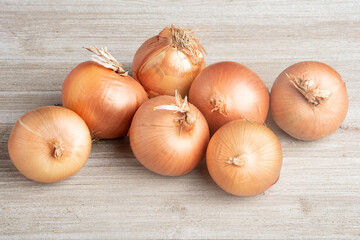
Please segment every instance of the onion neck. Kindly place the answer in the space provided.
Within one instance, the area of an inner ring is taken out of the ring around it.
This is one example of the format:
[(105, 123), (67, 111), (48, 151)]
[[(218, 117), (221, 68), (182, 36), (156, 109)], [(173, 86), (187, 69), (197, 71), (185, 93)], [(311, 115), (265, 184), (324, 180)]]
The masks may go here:
[(230, 157), (226, 162), (227, 164), (231, 164), (238, 167), (242, 167), (244, 165), (247, 158), (247, 154), (239, 154), (234, 157)]
[(286, 74), (290, 81), (293, 85), (305, 98), (308, 102), (316, 106), (320, 104), (321, 102), (325, 101), (329, 98), (330, 94), (330, 91), (326, 90), (322, 90), (318, 89), (316, 85), (314, 80), (303, 77), (294, 76), (290, 74)]
[(170, 29), (171, 30), (172, 42), (174, 46), (185, 53), (190, 56), (192, 60), (195, 64), (199, 64), (203, 57), (202, 51), (203, 52), (207, 53), (200, 43), (198, 39), (194, 36), (192, 31), (190, 29), (178, 28), (177, 28), (172, 25)]
[(53, 155), (56, 159), (60, 159), (63, 155), (64, 151), (64, 149), (60, 144), (56, 142), (56, 143), (53, 144), (53, 146), (54, 150)]
[(177, 117), (174, 117), (173, 120), (179, 124), (180, 130), (185, 129), (189, 131), (193, 129), (195, 125), (197, 118), (197, 117), (190, 108), (189, 101), (188, 103), (187, 98), (186, 96), (183, 100), (180, 94), (179, 94), (176, 89), (175, 94), (175, 104), (165, 105), (158, 106), (153, 108), (153, 110), (163, 110), (174, 111), (174, 113), (181, 113), (181, 116)]
[(225, 98), (222, 95), (216, 94), (212, 96), (211, 96), (209, 100), (210, 105), (211, 109), (211, 113), (212, 112), (216, 111), (225, 116), (227, 115), (226, 104)]

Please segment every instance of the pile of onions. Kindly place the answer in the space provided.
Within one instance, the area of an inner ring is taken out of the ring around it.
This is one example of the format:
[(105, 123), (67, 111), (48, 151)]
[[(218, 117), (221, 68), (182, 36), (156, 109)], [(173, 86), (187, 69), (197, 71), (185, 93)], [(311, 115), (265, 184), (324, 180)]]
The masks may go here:
[(218, 62), (207, 67), (200, 73), (191, 86), (189, 94), (189, 101), (197, 107), (203, 114), (208, 122), (211, 132), (213, 133), (227, 122), (239, 119), (246, 119), (253, 122), (264, 123), (268, 114), (269, 102), (269, 94), (265, 85), (258, 75), (245, 66), (235, 62)]
[[(166, 27), (157, 35), (144, 42), (137, 51), (133, 59), (132, 70), (134, 78), (130, 77), (121, 64), (104, 48), (99, 49), (93, 46), (86, 49), (95, 54), (91, 60), (80, 64), (71, 71), (64, 82), (62, 90), (62, 100), (64, 107), (45, 106), (28, 112), (16, 122), (8, 142), (9, 155), (16, 168), (27, 178), (40, 182), (57, 182), (78, 172), (85, 165), (91, 150), (91, 138), (108, 139), (124, 136), (129, 132), (131, 149), (138, 160), (144, 167), (157, 174), (168, 176), (179, 176), (192, 171), (201, 161), (206, 151), (207, 167), (212, 178), (224, 191), (237, 196), (252, 196), (263, 192), (276, 183), (279, 178), (282, 165), (282, 151), (280, 143), (274, 133), (264, 125), (269, 109), (269, 93), (264, 83), (257, 74), (245, 66), (235, 62), (219, 62), (205, 68), (204, 49), (191, 30), (173, 27)], [(348, 108), (348, 97), (345, 84), (337, 72), (325, 64), (318, 62), (300, 62), (289, 67), (278, 76), (271, 90), (271, 114), (278, 126), (290, 135), (298, 139), (312, 141), (326, 136), (337, 130), (345, 118)], [(188, 94), (191, 103), (181, 97)], [(209, 143), (210, 133), (214, 134)]]
[(66, 178), (74, 174), (80, 170), (86, 162), (89, 156), (91, 149), (91, 135), (85, 123), (77, 114), (72, 111), (62, 107), (48, 106), (32, 110), (18, 119), (13, 129), (8, 142), (8, 149), (11, 160), (15, 166), (23, 175), (32, 180), (40, 182), (55, 182)]
[(151, 99), (144, 103), (138, 110), (134, 116), (130, 130), (130, 143), (133, 153), (143, 166), (152, 171), (159, 174), (169, 176), (177, 176), (185, 174), (194, 169), (201, 161), (205, 152), (209, 139), (209, 130), (205, 119), (199, 110), (187, 101), (187, 97), (184, 101), (179, 94), (175, 94), (175, 97), (171, 96), (159, 96)]
[(261, 124), (251, 123), (245, 120), (237, 120), (226, 124), (222, 127), (214, 134), (209, 143), (206, 154), (207, 167), (212, 178), (222, 189), (231, 194), (239, 196), (251, 196), (261, 193), (273, 185), (279, 177), (282, 164), (282, 151), (280, 143), (274, 133), (269, 129)]
[(64, 106), (74, 111), (83, 118), (90, 130), (94, 138), (105, 139), (115, 138), (126, 135), (131, 123), (132, 118), (139, 106), (147, 100), (147, 94), (139, 83), (131, 77), (122, 69), (122, 65), (117, 62), (115, 58), (111, 56), (107, 49), (98, 49), (94, 46), (87, 49), (94, 53), (92, 61), (84, 62), (80, 64), (72, 70), (65, 80), (62, 90), (62, 101)]
[(158, 35), (151, 38), (144, 42), (137, 51), (133, 60), (132, 71), (134, 78), (138, 80), (143, 86), (150, 97), (161, 95), (173, 95), (176, 89), (183, 95), (187, 95), (192, 82), (202, 69), (204, 68), (205, 64), (203, 52), (204, 50), (198, 40), (189, 29), (176, 28), (172, 25), (171, 28), (165, 27)]
[(310, 141), (319, 139), (329, 135), (338, 129), (346, 116), (348, 108), (348, 97), (346, 87), (340, 76), (334, 69), (323, 63), (311, 61), (297, 63), (287, 68), (279, 75), (274, 84), (271, 91), (271, 113), (274, 120), (280, 128), (293, 137), (301, 140)]

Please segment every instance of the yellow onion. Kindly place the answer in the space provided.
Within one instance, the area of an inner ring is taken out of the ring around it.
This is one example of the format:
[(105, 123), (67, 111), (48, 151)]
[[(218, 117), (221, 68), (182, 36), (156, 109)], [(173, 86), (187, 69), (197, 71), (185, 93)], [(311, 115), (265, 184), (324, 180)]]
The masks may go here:
[(157, 35), (144, 42), (137, 51), (133, 60), (132, 71), (134, 78), (138, 80), (143, 86), (150, 97), (161, 95), (173, 95), (176, 89), (183, 95), (187, 95), (189, 89), (192, 82), (205, 65), (203, 52), (204, 50), (198, 40), (189, 29), (176, 28), (172, 25), (170, 28), (166, 27)]
[(66, 178), (74, 174), (80, 170), (86, 162), (89, 156), (91, 149), (91, 135), (84, 121), (74, 112), (63, 107), (45, 106), (28, 112), (18, 119), (13, 129), (8, 142), (8, 149), (10, 157), (14, 165), (23, 175), (32, 180), (40, 182), (55, 182)]
[(293, 137), (301, 140), (310, 141), (319, 139), (329, 135), (338, 129), (346, 116), (348, 108), (348, 96), (345, 84), (342, 80), (340, 75), (332, 68), (324, 63), (312, 61), (298, 62), (284, 70), (277, 78), (271, 90), (271, 114), (276, 123), (280, 128)]
[(139, 83), (131, 77), (122, 69), (122, 65), (117, 62), (106, 49), (98, 49), (94, 46), (88, 49), (88, 50), (96, 54), (91, 61), (83, 62), (73, 69), (67, 77), (64, 82), (62, 90), (62, 101), (64, 106), (74, 111), (83, 118), (90, 130), (94, 138), (107, 139), (115, 138), (126, 135), (131, 123), (132, 118), (139, 106), (147, 100), (147, 94)]
[(282, 151), (280, 143), (274, 133), (269, 129), (261, 124), (251, 123), (245, 120), (236, 120), (226, 124), (222, 127), (214, 134), (209, 143), (206, 154), (207, 167), (211, 176), (218, 186), (219, 186), (228, 193), (239, 196), (252, 196), (263, 192), (274, 184), (279, 177), (282, 164)]
[(162, 175), (171, 176), (176, 176), (186, 174), (195, 168), (203, 158), (209, 138), (209, 130), (205, 119), (199, 110), (194, 106), (186, 101), (188, 99), (182, 100), (180, 95), (176, 93), (176, 96), (159, 96), (151, 99), (146, 102), (139, 108), (134, 117), (130, 129), (130, 143), (133, 153), (142, 165), (151, 171)]
[(212, 134), (223, 125), (228, 122), (239, 119), (247, 119), (254, 122), (264, 123), (268, 114), (269, 102), (269, 93), (264, 83), (257, 74), (245, 66), (235, 62), (219, 62), (206, 67), (198, 76), (194, 81), (190, 89), (189, 96), (189, 101), (197, 107), (203, 114), (208, 122)]

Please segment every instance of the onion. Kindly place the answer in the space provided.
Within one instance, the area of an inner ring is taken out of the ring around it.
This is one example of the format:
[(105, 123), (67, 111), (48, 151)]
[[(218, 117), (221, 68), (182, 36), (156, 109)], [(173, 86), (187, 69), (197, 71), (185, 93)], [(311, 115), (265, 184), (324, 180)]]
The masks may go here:
[(82, 117), (88, 126), (94, 138), (105, 139), (115, 138), (126, 135), (131, 123), (132, 117), (140, 105), (147, 100), (147, 96), (142, 86), (122, 69), (122, 65), (115, 60), (106, 49), (98, 49), (94, 47), (87, 49), (95, 53), (93, 60), (79, 64), (66, 78), (62, 90), (62, 101), (64, 106), (74, 111)]
[(189, 96), (189, 101), (197, 107), (203, 114), (208, 122), (212, 134), (223, 125), (228, 122), (238, 119), (247, 119), (253, 122), (264, 123), (268, 114), (269, 102), (269, 94), (267, 89), (263, 82), (257, 74), (245, 66), (234, 62), (219, 62), (206, 67), (198, 76), (194, 81), (190, 89)]
[(187, 97), (183, 101), (180, 95), (176, 93), (176, 96), (159, 96), (149, 100), (141, 106), (134, 116), (130, 130), (130, 144), (135, 156), (144, 167), (158, 174), (170, 176), (176, 176), (186, 174), (196, 167), (201, 161), (206, 149), (207, 144), (209, 140), (209, 130), (205, 119), (199, 110), (191, 104), (187, 102)]
[(32, 110), (19, 118), (13, 129), (8, 142), (8, 149), (10, 157), (14, 165), (23, 175), (32, 180), (40, 182), (55, 182), (66, 178), (74, 174), (80, 170), (86, 162), (89, 156), (91, 149), (91, 135), (85, 123), (77, 114), (72, 111), (62, 107), (48, 106)]
[(280, 128), (293, 137), (301, 140), (310, 141), (319, 139), (329, 135), (338, 129), (346, 116), (348, 108), (348, 97), (346, 87), (340, 76), (334, 69), (323, 63), (311, 61), (307, 61), (294, 64), (286, 69), (279, 75), (274, 84), (271, 91), (271, 113), (274, 120)]
[(204, 68), (205, 64), (203, 53), (204, 50), (197, 38), (194, 37), (191, 30), (172, 27), (170, 28), (166, 27), (158, 35), (151, 38), (144, 42), (137, 51), (133, 60), (132, 71), (134, 78), (138, 80), (144, 87), (150, 97), (161, 95), (174, 95), (174, 91), (177, 90), (183, 95), (187, 95), (191, 84), (200, 71)]
[(206, 154), (207, 166), (210, 174), (213, 179), (222, 189), (231, 194), (239, 196), (249, 196), (261, 193), (267, 189), (275, 183), (279, 177), (282, 163), (282, 151), (280, 143), (273, 132), (263, 125), (249, 122), (244, 120), (237, 120), (226, 124), (222, 127), (214, 134), (209, 143)]

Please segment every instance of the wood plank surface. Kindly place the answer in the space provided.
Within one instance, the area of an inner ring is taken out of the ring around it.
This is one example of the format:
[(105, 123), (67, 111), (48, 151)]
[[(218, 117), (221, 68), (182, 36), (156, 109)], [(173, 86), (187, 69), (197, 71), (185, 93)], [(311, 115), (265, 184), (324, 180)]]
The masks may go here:
[[(360, 8), (360, 0), (328, 1), (301, 0), (297, 1), (204, 1), (151, 1), (33, 0), (0, 0), (0, 239), (243, 239), (360, 239)], [(79, 173), (61, 182), (52, 184), (40, 184), (28, 180), (17, 171), (10, 160), (7, 150), (7, 141), (14, 123), (26, 111), (40, 106), (61, 104), (61, 89), (63, 81), (73, 67), (89, 58), (89, 54), (81, 47), (93, 44), (110, 48), (114, 56), (130, 71), (133, 54), (145, 40), (171, 24), (193, 28), (208, 52), (206, 59), (208, 64), (225, 60), (237, 61), (251, 68), (262, 78), (269, 89), (279, 73), (293, 63), (305, 60), (315, 60), (327, 63), (338, 71), (346, 83), (350, 101), (348, 115), (339, 130), (325, 138), (311, 143), (293, 139), (278, 128), (269, 116), (267, 124), (277, 135), (283, 147), (284, 159), (280, 180), (266, 192), (254, 197), (234, 197), (224, 192), (214, 183), (209, 175), (204, 161), (192, 173), (179, 177), (163, 177), (152, 173), (142, 167), (131, 152), (128, 138), (94, 142), (89, 160)]]

